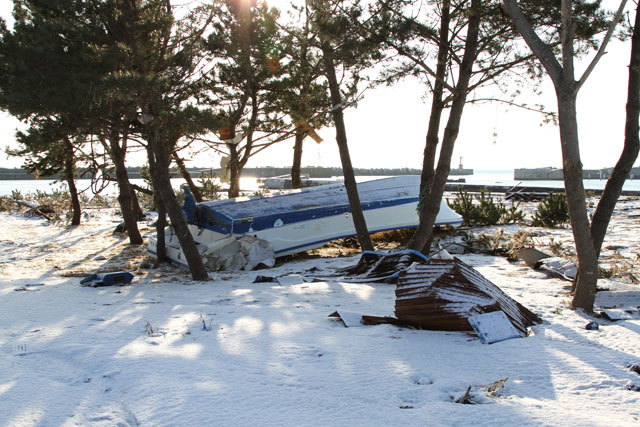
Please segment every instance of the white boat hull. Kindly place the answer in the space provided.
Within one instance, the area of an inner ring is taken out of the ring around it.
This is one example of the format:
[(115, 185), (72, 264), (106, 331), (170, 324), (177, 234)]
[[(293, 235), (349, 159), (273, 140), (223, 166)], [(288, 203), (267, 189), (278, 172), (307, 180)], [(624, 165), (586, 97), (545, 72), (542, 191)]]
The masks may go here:
[[(290, 221), (291, 217), (300, 211), (283, 212), (281, 217), (270, 212), (268, 218), (273, 221), (271, 226), (265, 228), (264, 224), (260, 229), (245, 228), (243, 233), (223, 233), (201, 225), (189, 224), (189, 229), (202, 254), (222, 239), (250, 235), (269, 242), (273, 248), (276, 258), (321, 247), (330, 241), (356, 235), (351, 212), (347, 210), (333, 215), (310, 215), (302, 220)], [(381, 203), (379, 208), (370, 202), (364, 214), (369, 232), (374, 233), (390, 230), (417, 227), (419, 219), (416, 209), (417, 199), (407, 197), (407, 191), (402, 187), (400, 194), (405, 198), (396, 203)], [(167, 256), (173, 261), (186, 266), (186, 260), (175, 235), (169, 227), (165, 232), (166, 238)], [(444, 200), (442, 201), (435, 225), (459, 225), (462, 221), (461, 217), (450, 209)], [(301, 198), (314, 199), (315, 190), (311, 189), (300, 196)], [(152, 237), (149, 242), (149, 252), (156, 253), (156, 240)], [(246, 200), (238, 200), (237, 205), (251, 203)], [(246, 222), (245, 218), (236, 219), (237, 223)], [(332, 212), (337, 211), (333, 205)], [(215, 208), (214, 202), (210, 207)], [(228, 202), (223, 206), (230, 206)], [(322, 190), (323, 193), (329, 190)]]

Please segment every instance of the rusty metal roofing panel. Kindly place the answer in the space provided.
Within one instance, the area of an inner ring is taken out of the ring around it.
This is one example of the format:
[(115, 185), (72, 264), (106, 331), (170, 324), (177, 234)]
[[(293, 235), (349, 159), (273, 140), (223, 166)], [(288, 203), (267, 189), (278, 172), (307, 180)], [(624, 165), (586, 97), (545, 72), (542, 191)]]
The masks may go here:
[(398, 319), (411, 325), (426, 329), (472, 331), (467, 319), (473, 315), (500, 310), (504, 312), (516, 329), (526, 335), (528, 326), (541, 322), (540, 318), (510, 297), (499, 288), (471, 267), (456, 259), (454, 260), (431, 260), (429, 264), (418, 265), (409, 272), (401, 273), (397, 284), (395, 313)]

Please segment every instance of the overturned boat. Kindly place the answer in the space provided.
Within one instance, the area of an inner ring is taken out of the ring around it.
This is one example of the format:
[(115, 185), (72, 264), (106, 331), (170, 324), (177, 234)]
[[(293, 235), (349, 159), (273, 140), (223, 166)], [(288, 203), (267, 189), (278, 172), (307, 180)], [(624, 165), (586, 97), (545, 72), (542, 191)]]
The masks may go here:
[[(196, 204), (189, 192), (183, 208), (189, 227), (202, 255), (223, 246), (231, 240), (245, 236), (251, 236), (266, 242), (272, 247), (275, 257), (279, 257), (318, 248), (330, 241), (356, 235), (347, 194), (346, 187), (341, 183), (297, 190), (289, 193), (263, 197), (244, 197), (204, 202)], [(391, 230), (416, 227), (418, 223), (417, 204), (419, 196), (420, 176), (400, 176), (358, 183), (358, 193), (369, 232), (374, 233)], [(170, 228), (165, 232), (167, 256), (176, 263), (187, 265), (174, 231)], [(463, 219), (442, 201), (435, 225), (459, 226)], [(149, 239), (149, 252), (156, 254), (157, 240), (153, 237)]]

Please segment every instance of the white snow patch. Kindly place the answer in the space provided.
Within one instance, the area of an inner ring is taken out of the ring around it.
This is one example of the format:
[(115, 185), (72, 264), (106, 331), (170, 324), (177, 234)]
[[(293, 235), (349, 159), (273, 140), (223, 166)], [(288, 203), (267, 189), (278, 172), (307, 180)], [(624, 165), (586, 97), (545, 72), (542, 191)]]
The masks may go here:
[[(91, 211), (86, 223), (76, 228), (49, 225), (44, 221), (0, 212), (0, 425), (162, 425), (183, 426), (206, 425), (338, 425), (361, 426), (388, 425), (547, 425), (634, 426), (640, 424), (640, 393), (626, 388), (640, 384), (640, 376), (627, 367), (640, 361), (640, 319), (612, 322), (567, 309), (566, 283), (499, 258), (476, 255), (460, 255), (462, 260), (542, 318), (544, 323), (533, 328), (533, 336), (486, 346), (474, 334), (415, 330), (388, 325), (347, 328), (326, 318), (329, 313), (340, 309), (378, 316), (394, 315), (395, 286), (382, 283), (363, 284), (328, 282), (287, 284), (253, 283), (257, 272), (212, 273), (210, 282), (192, 282), (185, 270), (166, 267), (148, 270), (132, 268), (128, 260), (134, 255), (144, 256), (144, 248), (130, 247), (124, 237), (112, 234), (115, 219), (112, 211)], [(135, 274), (134, 283), (123, 287), (89, 288), (79, 286), (83, 274), (106, 271), (128, 270)], [(354, 258), (296, 260), (272, 269), (267, 274), (274, 277), (301, 273), (313, 267), (340, 268), (358, 261)], [(616, 282), (600, 281), (611, 290), (597, 293), (598, 306), (621, 308), (635, 305), (639, 285), (608, 286)], [(453, 402), (470, 386), (490, 383), (508, 377), (505, 387), (485, 405), (461, 405)], [(612, 233), (630, 252), (638, 250), (636, 227), (614, 226)], [(598, 331), (587, 331), (583, 327), (593, 319), (601, 323)], [(146, 238), (153, 230), (143, 227)]]

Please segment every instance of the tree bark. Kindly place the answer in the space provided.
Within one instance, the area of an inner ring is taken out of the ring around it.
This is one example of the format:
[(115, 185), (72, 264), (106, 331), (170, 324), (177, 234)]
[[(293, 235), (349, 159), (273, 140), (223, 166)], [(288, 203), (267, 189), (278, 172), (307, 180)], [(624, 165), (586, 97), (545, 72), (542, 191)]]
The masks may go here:
[(449, 53), (449, 44), (450, 6), (450, 0), (443, 0), (442, 5), (441, 27), (440, 26), (436, 72), (436, 76), (434, 80), (431, 109), (426, 137), (420, 191), (420, 195), (425, 195), (431, 187), (435, 174), (435, 161), (437, 150), (439, 143), (439, 136), (441, 119), (444, 108), (443, 98), (444, 90), (444, 81), (446, 74), (447, 61)]
[(172, 156), (180, 172), (180, 173), (187, 183), (191, 192), (193, 195), (195, 200), (199, 203), (203, 201), (203, 198), (201, 194), (199, 189), (192, 179), (190, 174), (187, 169), (183, 160), (179, 157), (178, 153), (174, 151), (172, 154)]
[(428, 188), (421, 195), (421, 208), (419, 214), (420, 219), (419, 224), (409, 243), (409, 247), (427, 254), (431, 245), (433, 234), (433, 229), (440, 206), (450, 168), (453, 151), (459, 131), (461, 119), (467, 96), (469, 83), (477, 51), (478, 37), (481, 18), (480, 0), (473, 0), (471, 4), (470, 15), (465, 43), (465, 47), (451, 109), (443, 137), (438, 164), (430, 189)]
[(336, 127), (336, 139), (339, 149), (343, 171), (344, 179), (353, 220), (361, 250), (373, 250), (373, 245), (367, 227), (366, 222), (359, 199), (355, 177), (350, 157), (342, 107), (342, 99), (333, 60), (333, 51), (331, 47), (326, 41), (322, 43), (323, 60), (328, 81), (333, 109), (333, 120)]
[(584, 190), (582, 166), (580, 159), (576, 107), (576, 95), (572, 90), (557, 88), (560, 133), (563, 162), (564, 181), (571, 226), (578, 258), (579, 272), (575, 284), (575, 291), (572, 303), (575, 308), (582, 308), (588, 311), (592, 311), (597, 283), (597, 256), (593, 240), (591, 235)]
[(234, 198), (240, 196), (240, 172), (239, 167), (240, 163), (239, 154), (237, 148), (235, 144), (227, 144), (230, 151), (229, 164), (228, 162), (229, 174), (229, 183), (228, 198)]
[(625, 139), (623, 150), (617, 163), (606, 185), (592, 219), (591, 232), (593, 238), (597, 256), (599, 256), (602, 245), (610, 219), (625, 182), (638, 156), (640, 148), (639, 128), (640, 100), (640, 19), (638, 15), (638, 8), (636, 8), (636, 16), (632, 35), (626, 110)]
[(167, 225), (166, 216), (166, 210), (163, 203), (159, 198), (155, 192), (154, 195), (158, 217), (156, 223), (156, 233), (157, 243), (156, 254), (158, 263), (166, 262), (167, 260), (165, 238), (165, 229)]
[(153, 179), (154, 188), (154, 192), (168, 213), (171, 221), (171, 224), (176, 234), (190, 269), (193, 280), (208, 280), (208, 274), (196, 246), (194, 239), (189, 230), (184, 216), (171, 186), (169, 172), (169, 161), (167, 148), (163, 142), (154, 134), (147, 142), (147, 146), (150, 168)]
[(297, 189), (302, 188), (301, 173), (301, 164), (303, 149), (303, 143), (305, 136), (304, 130), (300, 126), (296, 130), (295, 135), (294, 152), (292, 170), (291, 168), (292, 188)]
[(118, 134), (114, 134), (109, 137), (109, 149), (116, 171), (116, 177), (119, 189), (118, 200), (128, 236), (131, 245), (139, 245), (145, 243), (137, 226), (138, 215), (136, 212), (136, 206), (139, 210), (139, 205), (137, 205), (137, 197), (135, 197), (133, 190), (130, 185), (125, 162), (125, 151), (121, 148)]
[(135, 216), (138, 221), (141, 221), (145, 219), (144, 213), (140, 206), (139, 201), (139, 199), (135, 190), (136, 190), (136, 186), (132, 184), (127, 180), (131, 193), (132, 206)]
[(72, 208), (72, 218), (71, 225), (74, 226), (80, 225), (81, 221), (81, 208), (77, 188), (75, 184), (74, 171), (74, 158), (73, 145), (67, 136), (64, 139), (65, 148), (64, 167), (64, 174), (68, 187), (70, 195)]

